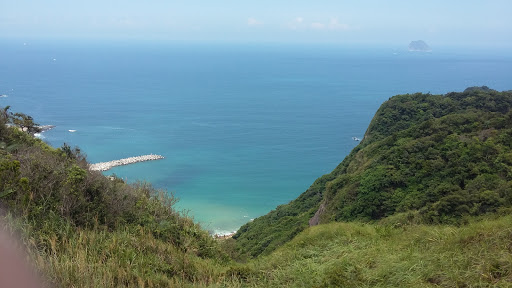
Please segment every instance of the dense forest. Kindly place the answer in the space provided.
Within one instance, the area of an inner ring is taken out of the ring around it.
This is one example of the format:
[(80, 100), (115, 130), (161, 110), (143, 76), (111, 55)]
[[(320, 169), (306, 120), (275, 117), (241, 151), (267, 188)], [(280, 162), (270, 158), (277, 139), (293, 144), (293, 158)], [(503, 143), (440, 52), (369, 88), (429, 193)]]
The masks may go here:
[(232, 239), (215, 239), (190, 219), (173, 209), (176, 200), (170, 193), (152, 188), (148, 183), (127, 184), (120, 178), (103, 176), (100, 172), (90, 171), (84, 153), (67, 145), (55, 149), (32, 135), (40, 128), (29, 115), (12, 113), (8, 106), (0, 111), (0, 230), (19, 240), (31, 263), (44, 278), (43, 286), (74, 287), (206, 287), (459, 287), (512, 286), (512, 92), (500, 92), (484, 87), (471, 87), (460, 93), (449, 93), (445, 95), (411, 94), (394, 96), (384, 103), (376, 113), (361, 142), (332, 172), (319, 178), (298, 198), (241, 227)]

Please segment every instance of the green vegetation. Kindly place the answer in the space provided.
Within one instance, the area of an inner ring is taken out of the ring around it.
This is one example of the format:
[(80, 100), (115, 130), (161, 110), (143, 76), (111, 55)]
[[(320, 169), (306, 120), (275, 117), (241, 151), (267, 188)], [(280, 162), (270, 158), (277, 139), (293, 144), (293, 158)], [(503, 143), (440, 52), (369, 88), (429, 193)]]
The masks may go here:
[(433, 287), (512, 287), (512, 92), (498, 92), (485, 87), (471, 87), (462, 93), (401, 95), (390, 98), (377, 112), (361, 142), (334, 171), (317, 179), (310, 188), (296, 199), (241, 227), (233, 239), (215, 240), (191, 220), (173, 209), (176, 200), (164, 191), (158, 191), (146, 183), (129, 185), (117, 178), (108, 178), (97, 172), (91, 172), (81, 150), (67, 146), (56, 149), (31, 136), (38, 127), (30, 116), (9, 112), (8, 106), (0, 112), (0, 222), (12, 233), (19, 236), (34, 266), (46, 277), (47, 285), (65, 287)]
[(243, 287), (512, 287), (512, 217), (509, 215), (472, 222), (462, 227), (443, 225), (411, 225), (400, 227), (385, 224), (343, 223), (330, 223), (309, 228), (300, 234), (291, 241), (267, 256), (261, 256), (247, 264), (239, 273), (245, 280)]
[[(227, 263), (229, 259), (210, 236), (192, 221), (173, 210), (174, 198), (161, 191), (156, 190), (146, 183), (128, 185), (119, 179), (110, 180), (99, 173), (88, 171), (88, 165), (80, 151), (65, 145), (57, 150), (30, 135), (30, 129), (16, 129), (27, 123), (18, 123), (20, 114), (3, 113), (0, 118), (0, 203), (7, 214), (3, 218), (10, 228), (21, 233), (21, 237), (38, 269), (48, 276), (50, 281), (62, 287), (81, 286), (97, 287), (102, 286), (167, 286), (178, 283), (209, 283), (213, 278), (214, 272), (202, 266), (218, 267), (209, 263)], [(10, 128), (6, 124), (15, 125)]]
[(269, 253), (308, 226), (308, 221), (318, 212), (313, 222), (326, 223), (333, 221), (374, 221), (400, 213), (408, 212), (404, 222), (462, 224), (471, 216), (482, 215), (512, 206), (512, 93), (495, 91), (485, 87), (472, 87), (461, 93), (449, 93), (445, 95), (416, 94), (399, 95), (391, 98), (380, 107), (372, 121), (362, 141), (333, 172), (320, 178), (301, 196), (287, 205), (279, 206), (276, 210), (243, 226), (234, 237), (242, 254), (252, 257)]

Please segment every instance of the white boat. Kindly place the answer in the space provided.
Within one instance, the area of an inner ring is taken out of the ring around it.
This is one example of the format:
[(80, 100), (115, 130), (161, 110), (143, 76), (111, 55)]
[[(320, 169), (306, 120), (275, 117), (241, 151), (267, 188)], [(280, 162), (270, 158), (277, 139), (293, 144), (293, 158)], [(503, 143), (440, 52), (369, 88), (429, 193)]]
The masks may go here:
[(360, 141), (361, 139), (357, 137), (353, 137), (351, 138), (355, 141)]
[(72, 132), (76, 132), (76, 130), (68, 130), (68, 131), (74, 133)]

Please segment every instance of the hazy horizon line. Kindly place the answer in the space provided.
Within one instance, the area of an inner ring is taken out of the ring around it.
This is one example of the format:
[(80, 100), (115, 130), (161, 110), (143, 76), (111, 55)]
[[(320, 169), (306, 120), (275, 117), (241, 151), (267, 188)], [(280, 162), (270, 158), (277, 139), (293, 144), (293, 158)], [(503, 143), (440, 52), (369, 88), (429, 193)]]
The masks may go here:
[(261, 40), (233, 39), (229, 40), (223, 39), (171, 39), (161, 38), (147, 38), (145, 39), (133, 37), (84, 37), (54, 36), (50, 37), (44, 36), (5, 36), (0, 38), (0, 42), (18, 42), (24, 45), (29, 45), (32, 43), (43, 43), (47, 42), (52, 43), (66, 42), (71, 44), (76, 43), (101, 43), (110, 44), (123, 43), (146, 44), (175, 44), (224, 45), (245, 45), (258, 46), (289, 45), (306, 46), (361, 47), (380, 47), (387, 48), (402, 49), (406, 50), (410, 42), (418, 40), (423, 40), (431, 47), (434, 52), (436, 48), (444, 49), (459, 48), (500, 50), (512, 48), (512, 44), (492, 43), (447, 43), (432, 41), (425, 39), (413, 39), (406, 41), (345, 41), (322, 41), (278, 40)]

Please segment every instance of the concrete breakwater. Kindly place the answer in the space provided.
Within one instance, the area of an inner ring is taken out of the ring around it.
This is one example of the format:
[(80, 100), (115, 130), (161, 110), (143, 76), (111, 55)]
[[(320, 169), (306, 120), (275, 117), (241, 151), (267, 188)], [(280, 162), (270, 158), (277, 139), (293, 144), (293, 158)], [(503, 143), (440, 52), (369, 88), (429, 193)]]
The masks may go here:
[(163, 159), (164, 157), (160, 155), (155, 155), (151, 154), (149, 155), (145, 155), (126, 158), (107, 162), (103, 162), (92, 164), (89, 165), (89, 169), (93, 171), (106, 171), (116, 166), (120, 166), (146, 161), (156, 160)]

